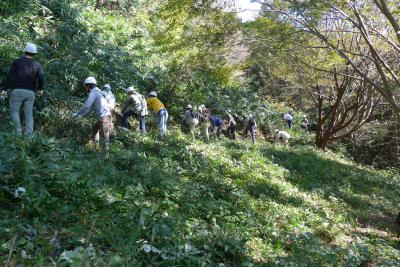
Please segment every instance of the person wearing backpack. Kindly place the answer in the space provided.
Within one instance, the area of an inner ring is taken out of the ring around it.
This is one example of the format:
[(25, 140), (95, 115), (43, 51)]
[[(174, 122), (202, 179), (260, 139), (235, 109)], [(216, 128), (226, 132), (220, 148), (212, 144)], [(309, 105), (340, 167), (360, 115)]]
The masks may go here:
[(196, 114), (193, 110), (192, 105), (188, 104), (186, 108), (186, 111), (183, 118), (183, 122), (187, 127), (189, 130), (189, 132), (193, 139), (195, 136), (195, 130), (197, 126), (199, 123), (198, 114)]
[(245, 129), (245, 136), (247, 139), (248, 133), (250, 130), (252, 141), (252, 143), (255, 144), (255, 142), (256, 124), (255, 120), (252, 115), (253, 114), (249, 114), (247, 122)]
[(125, 129), (129, 128), (128, 127), (128, 121), (129, 117), (134, 116), (138, 118), (139, 120), (139, 128), (142, 133), (146, 133), (145, 118), (148, 114), (147, 109), (147, 104), (145, 99), (144, 96), (139, 93), (132, 87), (129, 87), (125, 90), (128, 95), (128, 97), (121, 111), (122, 111), (122, 127)]

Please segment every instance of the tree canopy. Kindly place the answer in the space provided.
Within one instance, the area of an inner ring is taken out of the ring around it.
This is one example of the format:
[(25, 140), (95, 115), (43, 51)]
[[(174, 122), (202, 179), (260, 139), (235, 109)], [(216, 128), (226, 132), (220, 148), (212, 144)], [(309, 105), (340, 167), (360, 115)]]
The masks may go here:
[[(395, 220), (399, 208), (400, 178), (400, 12), (398, 0), (252, 0), (261, 6), (258, 16), (247, 22), (238, 17), (237, 0), (6, 0), (0, 3), (0, 263), (9, 266), (400, 266), (398, 227)], [(21, 56), (28, 41), (38, 45), (36, 60), (42, 64), (45, 72), (45, 95), (35, 97), (35, 135), (15, 135), (9, 122), (8, 98), (12, 92), (4, 83), (13, 60)], [(110, 149), (105, 153), (88, 140), (94, 118), (77, 119), (74, 115), (87, 95), (82, 82), (89, 76), (96, 77), (99, 86), (110, 84), (118, 103)], [(129, 97), (125, 89), (131, 86), (147, 97), (150, 91), (155, 91), (169, 113), (169, 136), (156, 134), (157, 118), (153, 113), (147, 117), (148, 132), (145, 136), (134, 130), (138, 123), (131, 118), (131, 130), (119, 129), (121, 104)], [(203, 103), (210, 114), (226, 119), (230, 113), (237, 123), (237, 140), (212, 136), (210, 143), (203, 142), (196, 131), (191, 140), (181, 127), (182, 118), (188, 103), (196, 109)], [(257, 141), (253, 145), (245, 132), (251, 117), (258, 125), (252, 129)], [(290, 134), (290, 143), (277, 144), (276, 135), (280, 129)], [(283, 118), (286, 113), (293, 114), (293, 128), (289, 128)]]

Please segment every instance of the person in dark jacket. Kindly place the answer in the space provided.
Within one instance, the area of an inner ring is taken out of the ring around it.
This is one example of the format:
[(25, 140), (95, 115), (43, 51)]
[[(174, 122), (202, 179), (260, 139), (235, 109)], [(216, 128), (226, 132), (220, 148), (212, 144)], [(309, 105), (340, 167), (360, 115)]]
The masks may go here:
[(11, 119), (15, 127), (16, 133), (22, 133), (22, 131), (19, 112), (22, 104), (24, 105), (25, 125), (25, 134), (32, 134), (34, 125), (33, 114), (33, 106), (35, 99), (35, 91), (38, 96), (43, 95), (44, 77), (43, 69), (40, 63), (39, 63), (33, 59), (37, 53), (37, 49), (36, 45), (32, 43), (28, 43), (25, 48), (25, 55), (22, 57), (15, 60), (12, 64), (7, 76), (6, 85), (7, 88), (12, 89), (9, 102)]
[(255, 139), (256, 127), (257, 127), (256, 122), (252, 115), (251, 113), (248, 117), (247, 124), (245, 130), (245, 137), (247, 138), (249, 130), (251, 135), (252, 141), (252, 143), (255, 144)]

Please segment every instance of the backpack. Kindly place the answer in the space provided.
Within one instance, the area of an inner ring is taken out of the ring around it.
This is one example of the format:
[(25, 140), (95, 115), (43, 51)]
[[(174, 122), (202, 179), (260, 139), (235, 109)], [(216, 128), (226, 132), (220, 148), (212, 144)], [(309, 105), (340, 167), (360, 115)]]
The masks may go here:
[(251, 127), (254, 127), (256, 124), (254, 118), (250, 118), (252, 119), (249, 119), (248, 125)]
[(194, 125), (198, 125), (200, 122), (199, 117), (199, 113), (195, 112), (191, 111), (193, 112), (190, 112), (190, 114), (192, 118), (192, 120)]
[(207, 122), (209, 120), (208, 115), (207, 113), (198, 113), (198, 118), (201, 123)]

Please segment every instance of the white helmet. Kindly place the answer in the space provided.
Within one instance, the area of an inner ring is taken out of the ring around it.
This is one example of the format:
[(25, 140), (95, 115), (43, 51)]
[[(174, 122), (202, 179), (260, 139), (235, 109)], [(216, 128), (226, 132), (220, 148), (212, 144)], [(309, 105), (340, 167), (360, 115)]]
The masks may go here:
[(111, 86), (109, 84), (105, 84), (103, 87), (103, 91), (104, 90), (108, 92), (112, 91), (111, 90)]
[(151, 91), (150, 93), (149, 91), (149, 96), (157, 97), (157, 93), (155, 91)]
[(29, 53), (36, 54), (37, 52), (37, 46), (35, 44), (31, 43), (27, 43), (24, 51)]
[(97, 85), (97, 82), (95, 78), (93, 77), (87, 77), (84, 82), (84, 84), (92, 84)]
[(192, 109), (192, 105), (188, 104), (186, 108), (188, 109)]
[(127, 88), (126, 87), (126, 91), (125, 89), (126, 93), (130, 94), (128, 93), (136, 93), (136, 90), (131, 86)]

